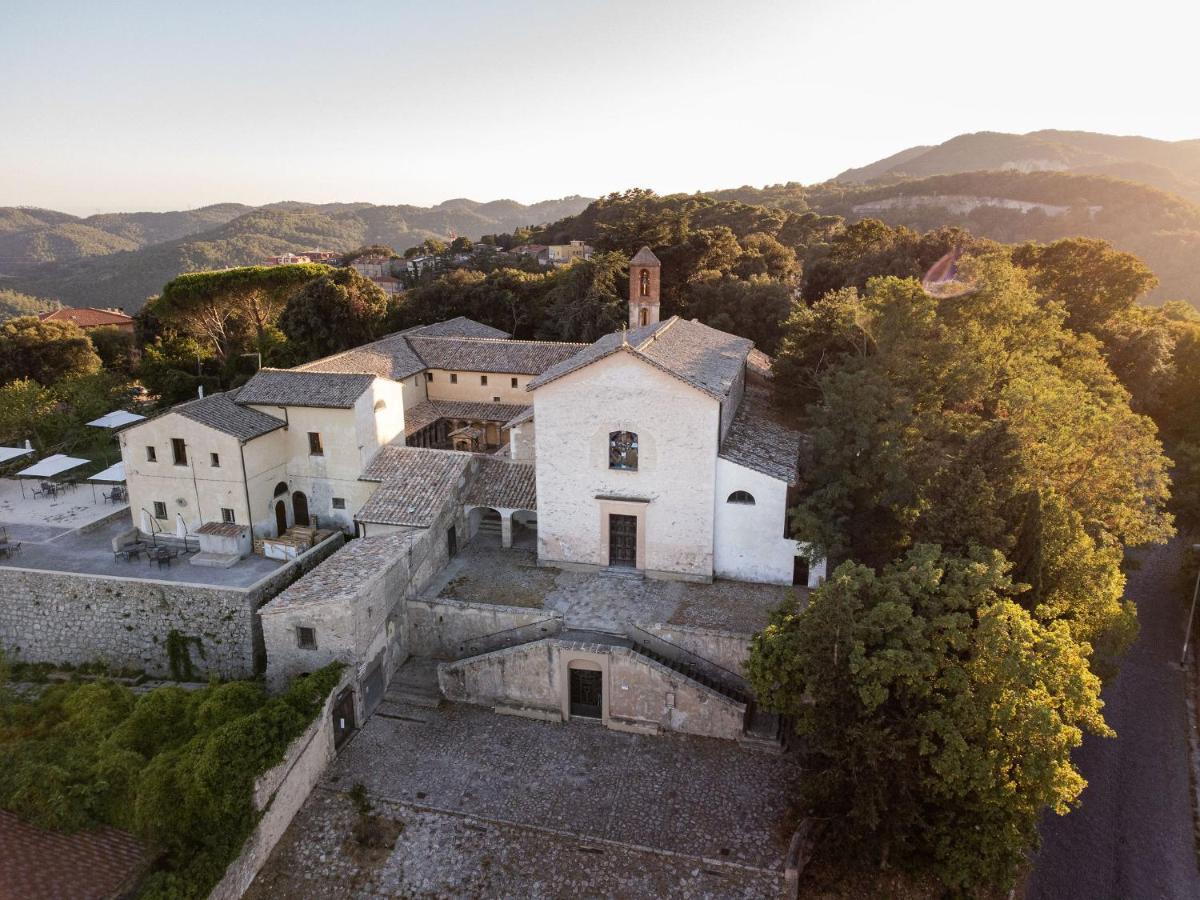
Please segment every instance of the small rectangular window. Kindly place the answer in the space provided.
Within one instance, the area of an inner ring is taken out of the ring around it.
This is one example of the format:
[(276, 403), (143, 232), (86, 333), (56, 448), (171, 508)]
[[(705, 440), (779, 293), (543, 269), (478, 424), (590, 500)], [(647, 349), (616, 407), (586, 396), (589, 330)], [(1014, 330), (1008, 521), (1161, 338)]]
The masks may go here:
[(222, 522), (227, 523), (235, 523), (235, 514), (233, 509), (227, 508), (221, 508)]
[(331, 501), (333, 509), (345, 509), (345, 498), (335, 497)]
[(431, 382), (434, 380), (434, 376), (432, 372), (426, 372), (426, 380), (427, 382)]
[(215, 468), (220, 466), (220, 459), (218, 453), (212, 452), (214, 453), (210, 453), (210, 465)]
[(298, 647), (302, 649), (316, 649), (317, 645), (315, 631), (313, 627), (298, 626), (296, 630)]
[(323, 448), (321, 434), (316, 432), (308, 432), (308, 438), (310, 455), (317, 456), (323, 456)]
[(156, 448), (153, 446), (146, 446), (146, 460), (149, 462), (156, 462)]
[(501, 398), (497, 396), (492, 397), (492, 402), (499, 403)]
[(171, 439), (174, 464), (178, 466), (187, 466), (187, 454), (185, 441), (181, 438), (173, 438)]
[(450, 384), (457, 384), (458, 378), (457, 373), (450, 373)]
[(480, 375), (480, 383), (482, 387), (488, 385), (488, 375)]
[(514, 377), (511, 380), (511, 387), (514, 389), (518, 388), (518, 378)]
[(154, 501), (154, 515), (156, 519), (165, 520), (167, 517), (167, 510), (165, 502), (161, 501)]

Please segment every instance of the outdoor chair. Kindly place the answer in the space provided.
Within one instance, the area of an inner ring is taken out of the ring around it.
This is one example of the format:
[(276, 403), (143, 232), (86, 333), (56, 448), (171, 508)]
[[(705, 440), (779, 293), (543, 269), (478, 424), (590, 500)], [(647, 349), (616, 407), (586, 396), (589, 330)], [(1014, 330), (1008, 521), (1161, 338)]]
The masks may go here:
[(0, 555), (2, 555), (6, 558), (10, 557), (12, 553), (20, 553), (22, 545), (19, 541), (17, 542), (8, 542), (0, 543)]

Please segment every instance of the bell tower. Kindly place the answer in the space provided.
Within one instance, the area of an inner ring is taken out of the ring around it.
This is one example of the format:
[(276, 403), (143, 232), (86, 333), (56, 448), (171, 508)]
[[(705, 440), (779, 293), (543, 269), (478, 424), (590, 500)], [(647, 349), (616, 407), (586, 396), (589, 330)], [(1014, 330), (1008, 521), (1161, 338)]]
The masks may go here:
[(660, 322), (660, 285), (661, 263), (648, 246), (643, 246), (631, 260), (629, 278), (629, 328), (633, 329)]

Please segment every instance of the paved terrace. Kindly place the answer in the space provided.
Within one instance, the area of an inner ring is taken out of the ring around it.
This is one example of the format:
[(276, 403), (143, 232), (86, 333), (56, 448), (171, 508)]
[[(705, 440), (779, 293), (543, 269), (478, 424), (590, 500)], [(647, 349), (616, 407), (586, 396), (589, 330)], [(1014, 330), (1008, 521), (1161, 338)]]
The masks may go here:
[(807, 598), (807, 588), (717, 580), (710, 584), (648, 579), (601, 573), (584, 573), (537, 566), (533, 549), (500, 550), (496, 537), (480, 533), (444, 570), (423, 595), (427, 599), (438, 598), (554, 610), (565, 614), (567, 628), (618, 630), (625, 622), (658, 623), (709, 628), (748, 634), (761, 630), (768, 622), (770, 611), (798, 595), (803, 603)]
[[(225, 587), (248, 587), (280, 568), (284, 562), (251, 555), (228, 569), (190, 565), (183, 554), (164, 567), (140, 557), (130, 561), (113, 558), (112, 540), (131, 526), (128, 516), (122, 515), (109, 522), (87, 530), (41, 525), (0, 523), (6, 525), (10, 541), (21, 541), (21, 551), (6, 558), (0, 557), (0, 566), (117, 577), (147, 579)], [(107, 514), (114, 512), (109, 505)]]
[[(247, 900), (290, 896), (312, 898), (387, 897), (478, 897), (767, 898), (783, 896), (783, 862), (789, 835), (787, 805), (801, 775), (796, 756), (761, 753), (715, 739), (624, 734), (586, 723), (551, 725), (454, 704), (439, 710), (413, 708), (402, 717), (375, 714), (331, 766), (246, 894)], [(355, 817), (346, 793), (358, 782), (364, 786), (378, 815), (393, 822), (400, 833), (394, 847), (364, 853), (349, 836)]]
[(68, 489), (54, 497), (33, 497), (39, 486), (39, 480), (0, 478), (0, 525), (6, 526), (11, 540), (24, 540), (23, 535), (39, 535), (60, 534), (89, 524), (112, 514), (116, 510), (129, 508), (123, 503), (115, 506), (103, 500), (103, 492), (112, 491), (112, 485), (95, 484), (95, 495), (90, 484), (81, 484), (72, 489)]

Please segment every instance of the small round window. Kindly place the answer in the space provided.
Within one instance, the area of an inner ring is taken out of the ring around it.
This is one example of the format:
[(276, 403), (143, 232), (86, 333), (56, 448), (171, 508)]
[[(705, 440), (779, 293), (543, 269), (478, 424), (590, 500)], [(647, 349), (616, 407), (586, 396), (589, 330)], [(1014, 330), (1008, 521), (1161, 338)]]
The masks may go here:
[(729, 495), (727, 502), (733, 504), (754, 505), (756, 501), (752, 494), (746, 491), (738, 490)]

